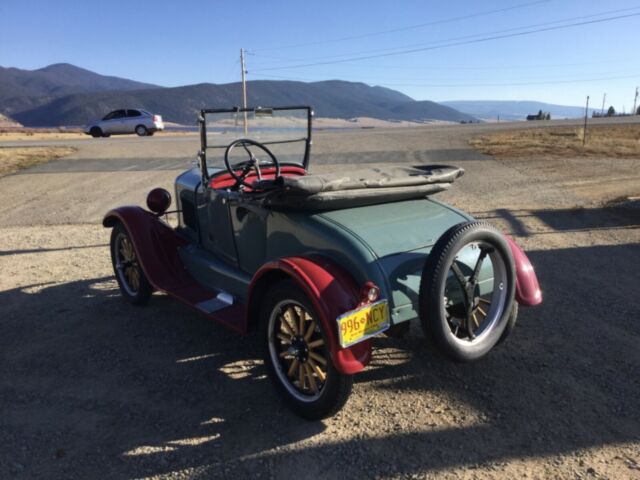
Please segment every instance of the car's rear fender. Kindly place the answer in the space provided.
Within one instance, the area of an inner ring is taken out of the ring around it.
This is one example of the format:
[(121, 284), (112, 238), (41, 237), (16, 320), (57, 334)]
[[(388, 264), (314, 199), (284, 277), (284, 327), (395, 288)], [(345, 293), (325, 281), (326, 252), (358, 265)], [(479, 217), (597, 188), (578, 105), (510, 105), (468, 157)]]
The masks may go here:
[(532, 265), (526, 254), (515, 242), (510, 236), (504, 235), (510, 247), (514, 259), (516, 274), (516, 299), (519, 304), (525, 306), (534, 306), (542, 303), (542, 294), (536, 274)]
[(247, 304), (248, 308), (249, 322), (254, 323), (259, 315), (262, 299), (269, 287), (279, 280), (291, 279), (298, 285), (311, 301), (323, 325), (333, 364), (340, 373), (353, 374), (363, 370), (371, 359), (371, 342), (367, 340), (344, 349), (339, 345), (336, 318), (343, 313), (357, 307), (361, 300), (361, 288), (344, 270), (327, 259), (319, 257), (303, 257), (297, 256), (278, 259), (266, 264), (256, 272), (250, 286)]

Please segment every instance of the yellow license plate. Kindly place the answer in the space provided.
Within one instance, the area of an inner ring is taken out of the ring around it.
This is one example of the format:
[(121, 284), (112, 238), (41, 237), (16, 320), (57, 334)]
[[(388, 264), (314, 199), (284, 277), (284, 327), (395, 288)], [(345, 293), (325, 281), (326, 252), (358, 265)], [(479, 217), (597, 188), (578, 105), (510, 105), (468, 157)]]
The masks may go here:
[(376, 302), (345, 313), (337, 318), (340, 343), (342, 347), (347, 347), (380, 333), (390, 327), (388, 303), (385, 299)]

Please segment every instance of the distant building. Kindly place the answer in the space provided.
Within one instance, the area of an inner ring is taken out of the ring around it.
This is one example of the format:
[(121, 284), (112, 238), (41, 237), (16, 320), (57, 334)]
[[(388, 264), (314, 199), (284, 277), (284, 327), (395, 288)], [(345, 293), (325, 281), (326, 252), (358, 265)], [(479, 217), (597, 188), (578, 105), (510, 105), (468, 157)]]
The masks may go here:
[(550, 120), (552, 115), (548, 112), (544, 112), (541, 110), (539, 110), (538, 114), (534, 115), (527, 115), (526, 119), (527, 121), (540, 120)]

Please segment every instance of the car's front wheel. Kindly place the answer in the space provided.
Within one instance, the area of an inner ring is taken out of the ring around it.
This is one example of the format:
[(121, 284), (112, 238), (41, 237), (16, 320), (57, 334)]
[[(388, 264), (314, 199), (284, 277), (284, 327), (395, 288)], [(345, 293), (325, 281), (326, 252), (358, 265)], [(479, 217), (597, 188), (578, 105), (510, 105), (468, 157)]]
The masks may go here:
[(138, 125), (135, 129), (136, 134), (139, 136), (146, 136), (148, 133), (148, 129), (143, 125)]
[(287, 280), (277, 284), (267, 292), (261, 309), (260, 330), (265, 364), (269, 374), (279, 393), (294, 412), (304, 418), (314, 420), (325, 418), (334, 414), (344, 406), (352, 390), (353, 376), (339, 373), (333, 365), (323, 325), (306, 295), (292, 282)]
[(90, 135), (94, 138), (98, 138), (103, 136), (103, 134), (102, 130), (98, 127), (92, 127), (90, 130)]
[(110, 245), (112, 262), (116, 279), (122, 294), (126, 300), (135, 305), (143, 305), (147, 303), (153, 291), (153, 288), (146, 277), (139, 262), (133, 243), (125, 227), (119, 222), (112, 230)]

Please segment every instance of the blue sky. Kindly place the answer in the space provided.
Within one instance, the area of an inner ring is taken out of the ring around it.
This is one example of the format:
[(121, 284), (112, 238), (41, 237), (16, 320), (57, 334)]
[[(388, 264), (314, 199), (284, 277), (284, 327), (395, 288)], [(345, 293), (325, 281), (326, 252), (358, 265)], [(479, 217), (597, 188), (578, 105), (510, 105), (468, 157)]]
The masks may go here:
[[(467, 0), (373, 2), (369, 1), (254, 1), (234, 2), (185, 0), (181, 2), (158, 0), (147, 2), (27, 1), (1, 0), (0, 5), (0, 65), (31, 69), (64, 61), (101, 73), (169, 86), (206, 82), (221, 83), (240, 80), (239, 48), (247, 49), (248, 79), (286, 79), (301, 80), (346, 79), (395, 88), (415, 98), (435, 100), (478, 99), (535, 100), (571, 105), (583, 105), (586, 95), (591, 95), (593, 106), (599, 107), (606, 91), (607, 103), (619, 110), (632, 108), (634, 88), (640, 84), (640, 16), (490, 40), (485, 39), (529, 31), (640, 13), (640, 1), (540, 0), (475, 1)], [(422, 49), (405, 55), (397, 52)]]

